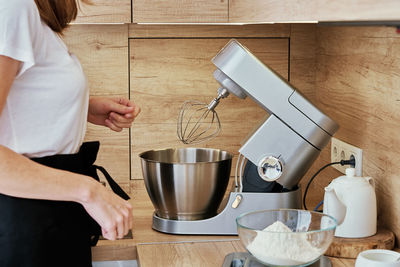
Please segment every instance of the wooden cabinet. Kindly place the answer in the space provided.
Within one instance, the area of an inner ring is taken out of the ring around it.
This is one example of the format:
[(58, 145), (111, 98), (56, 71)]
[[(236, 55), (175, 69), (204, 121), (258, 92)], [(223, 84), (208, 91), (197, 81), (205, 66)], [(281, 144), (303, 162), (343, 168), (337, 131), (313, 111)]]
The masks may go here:
[[(152, 31), (136, 29), (131, 31), (138, 34), (130, 40), (130, 80), (131, 96), (142, 108), (142, 112), (135, 122), (132, 132), (132, 178), (142, 178), (138, 154), (146, 150), (185, 146), (178, 139), (176, 134), (178, 113), (185, 100), (196, 100), (207, 103), (216, 97), (218, 86), (212, 75), (215, 68), (211, 60), (224, 45), (233, 37), (244, 36), (237, 39), (250, 49), (254, 54), (284, 77), (288, 78), (289, 48), (289, 38), (269, 36), (246, 38), (246, 29), (238, 26), (229, 29), (210, 26), (191, 27), (186, 33), (190, 38), (184, 36), (185, 27), (171, 28), (161, 28), (161, 32), (153, 31), (153, 36), (159, 36), (155, 38), (142, 38), (139, 33)], [(217, 109), (223, 129), (218, 137), (208, 142), (202, 143), (198, 146), (217, 148), (237, 152), (241, 142), (251, 130), (267, 113), (250, 99), (242, 100), (232, 95), (220, 103)], [(169, 35), (182, 36), (170, 38)], [(263, 25), (267, 29), (272, 27)], [(209, 32), (215, 32), (214, 36)], [(175, 30), (175, 34), (171, 32)]]
[[(145, 150), (172, 147), (182, 147), (176, 136), (176, 125), (179, 109), (185, 100), (192, 99), (208, 102), (216, 96), (218, 85), (212, 75), (215, 68), (210, 59), (232, 38), (236, 38), (251, 49), (259, 58), (297, 86), (311, 99), (315, 92), (312, 86), (313, 76), (308, 73), (314, 72), (312, 55), (309, 48), (312, 44), (309, 34), (316, 27), (295, 27), (287, 24), (273, 25), (216, 26), (186, 25), (131, 25), (72, 25), (65, 34), (65, 40), (70, 50), (78, 56), (88, 77), (91, 95), (131, 97), (143, 110), (135, 121), (131, 131), (124, 129), (120, 134), (103, 127), (89, 124), (85, 140), (100, 140), (102, 144), (97, 163), (104, 166), (117, 181), (126, 183), (131, 179), (142, 179), (139, 154)], [(254, 126), (267, 113), (250, 100), (242, 100), (231, 96), (222, 101), (217, 110), (222, 121), (222, 131), (219, 137), (200, 146), (220, 148), (237, 153), (241, 141)], [(291, 50), (289, 54), (289, 41)]]
[[(128, 25), (72, 25), (66, 33), (64, 39), (71, 52), (77, 55), (82, 65), (89, 82), (90, 94), (98, 96), (125, 97), (129, 97), (128, 66), (128, 46), (127, 42), (128, 36)], [(86, 141), (100, 140), (101, 145), (96, 164), (104, 166), (110, 174), (117, 182), (128, 183), (130, 178), (129, 129), (124, 129), (121, 133), (114, 132), (107, 128), (102, 126), (98, 126), (88, 123), (86, 137)]]
[(329, 21), (349, 22), (354, 21), (400, 21), (400, 1), (396, 0), (384, 0), (380, 1), (372, 0), (354, 0), (350, 1), (342, 0), (284, 0), (230, 0), (229, 7), (229, 22), (243, 23), (283, 22), (316, 21), (324, 22)]
[(367, 0), (356, 0), (352, 1), (340, 0), (335, 1), (325, 0), (239, 0), (156, 0), (152, 1), (142, 0), (91, 0), (91, 4), (80, 3), (80, 9), (76, 23), (194, 23), (231, 23), (306, 22), (314, 21), (325, 22), (351, 22), (374, 21), (400, 21), (400, 0), (385, 0), (381, 1)]
[(131, 0), (90, 0), (91, 4), (85, 4), (78, 0), (80, 8), (77, 19), (75, 23), (131, 23)]
[(228, 6), (229, 0), (155, 0), (151, 1), (145, 0), (133, 0), (133, 22), (136, 23), (222, 23), (228, 23)]
[(145, 0), (91, 0), (91, 4), (80, 3), (80, 9), (76, 23), (194, 23), (264, 23), (273, 22), (277, 23), (288, 22), (308, 22), (312, 21), (327, 22), (350, 22), (373, 21), (400, 21), (400, 0), (384, 0), (380, 1), (370, 0), (355, 0), (351, 1), (341, 0), (334, 1), (328, 0), (205, 0), (155, 0), (151, 1)]

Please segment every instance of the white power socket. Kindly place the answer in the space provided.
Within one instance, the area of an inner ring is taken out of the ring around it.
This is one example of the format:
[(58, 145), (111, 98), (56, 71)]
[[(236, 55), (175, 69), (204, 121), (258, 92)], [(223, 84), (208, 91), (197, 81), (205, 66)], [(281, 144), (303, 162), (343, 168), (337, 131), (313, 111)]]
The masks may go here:
[[(351, 155), (353, 155), (355, 159), (356, 162), (355, 167), (356, 176), (362, 176), (362, 149), (359, 148), (344, 142), (336, 138), (332, 138), (331, 145), (331, 162), (338, 162), (342, 160), (349, 160)], [(339, 164), (336, 164), (331, 166), (343, 173), (345, 173), (346, 168), (348, 168), (351, 166), (347, 165), (343, 166)]]

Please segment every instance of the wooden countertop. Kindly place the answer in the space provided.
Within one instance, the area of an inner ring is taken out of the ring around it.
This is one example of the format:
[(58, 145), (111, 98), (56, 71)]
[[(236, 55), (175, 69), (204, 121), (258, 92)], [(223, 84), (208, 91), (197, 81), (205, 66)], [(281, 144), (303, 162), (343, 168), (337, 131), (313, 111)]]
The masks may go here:
[[(174, 235), (161, 233), (156, 231), (151, 228), (152, 222), (152, 216), (154, 209), (148, 196), (142, 180), (133, 180), (130, 187), (131, 202), (133, 206), (133, 213), (134, 219), (132, 233), (133, 238), (114, 241), (104, 240), (100, 240), (97, 246), (92, 248), (93, 258), (94, 261), (116, 260), (128, 260), (137, 259), (140, 263), (140, 267), (153, 266), (210, 266), (221, 267), (224, 259), (226, 255), (232, 252), (238, 252), (245, 251), (237, 236), (206, 236)], [(354, 266), (355, 261), (347, 259), (331, 258), (334, 267), (347, 267)]]
[[(234, 241), (194, 242), (151, 244), (139, 244), (137, 247), (138, 259), (141, 267), (168, 266), (199, 267), (207, 266), (208, 267), (221, 267), (227, 254), (234, 252), (243, 252), (245, 249), (239, 240)], [(330, 257), (333, 267), (353, 267), (355, 263), (355, 260), (347, 259), (343, 259)]]
[(172, 242), (180, 242), (187, 241), (191, 242), (198, 241), (210, 241), (223, 240), (227, 241), (232, 240), (238, 240), (238, 236), (222, 236), (176, 235), (161, 233), (156, 231), (151, 228), (152, 224), (152, 217), (154, 210), (153, 206), (149, 198), (143, 182), (143, 180), (134, 180), (131, 182), (130, 189), (131, 203), (133, 207), (133, 226), (132, 233), (133, 239), (124, 239), (115, 241), (103, 240), (99, 240), (98, 245), (92, 248), (93, 260), (97, 261), (108, 260), (126, 260), (137, 259), (136, 248), (137, 244), (149, 243)]

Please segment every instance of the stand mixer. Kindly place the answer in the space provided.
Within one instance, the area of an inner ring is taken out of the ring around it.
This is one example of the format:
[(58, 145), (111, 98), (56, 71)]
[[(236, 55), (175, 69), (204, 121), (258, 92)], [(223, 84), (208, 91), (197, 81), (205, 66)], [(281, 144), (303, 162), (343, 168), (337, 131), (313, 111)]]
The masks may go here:
[[(239, 151), (240, 155), (236, 166), (235, 181), (236, 187), (230, 192), (223, 209), (213, 217), (197, 220), (178, 220), (162, 218), (154, 213), (153, 220), (153, 229), (166, 233), (179, 234), (196, 234), (237, 235), (237, 230), (235, 220), (241, 213), (253, 211), (269, 209), (290, 208), (297, 209), (301, 208), (301, 191), (298, 184), (301, 179), (338, 128), (336, 123), (312, 104), (281, 77), (260, 61), (246, 48), (237, 41), (233, 39), (211, 60), (217, 68), (214, 73), (214, 77), (222, 87), (218, 89), (218, 97), (208, 105), (195, 106), (195, 111), (201, 113), (197, 119), (189, 111), (189, 118), (186, 125), (178, 126), (178, 136), (183, 143), (197, 143), (205, 139), (214, 137), (219, 132), (220, 124), (219, 119), (214, 110), (220, 99), (232, 94), (242, 99), (249, 97), (270, 114), (261, 124), (245, 141)], [(243, 192), (242, 179), (243, 167), (246, 160), (253, 164), (263, 181), (277, 183), (283, 187), (285, 191), (276, 193)], [(212, 114), (211, 126), (203, 126), (201, 121)]]

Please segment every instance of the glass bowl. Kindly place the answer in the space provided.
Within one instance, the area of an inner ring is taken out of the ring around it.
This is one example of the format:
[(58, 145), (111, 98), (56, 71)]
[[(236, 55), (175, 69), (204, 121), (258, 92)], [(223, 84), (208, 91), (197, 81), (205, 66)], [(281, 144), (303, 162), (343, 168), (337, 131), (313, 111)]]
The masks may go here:
[(260, 262), (269, 266), (307, 266), (318, 260), (325, 252), (329, 247), (333, 239), (337, 221), (332, 217), (322, 213), (303, 210), (289, 209), (281, 209), (277, 210), (265, 210), (246, 213), (239, 216), (236, 220), (239, 236), (241, 241), (248, 251)]

